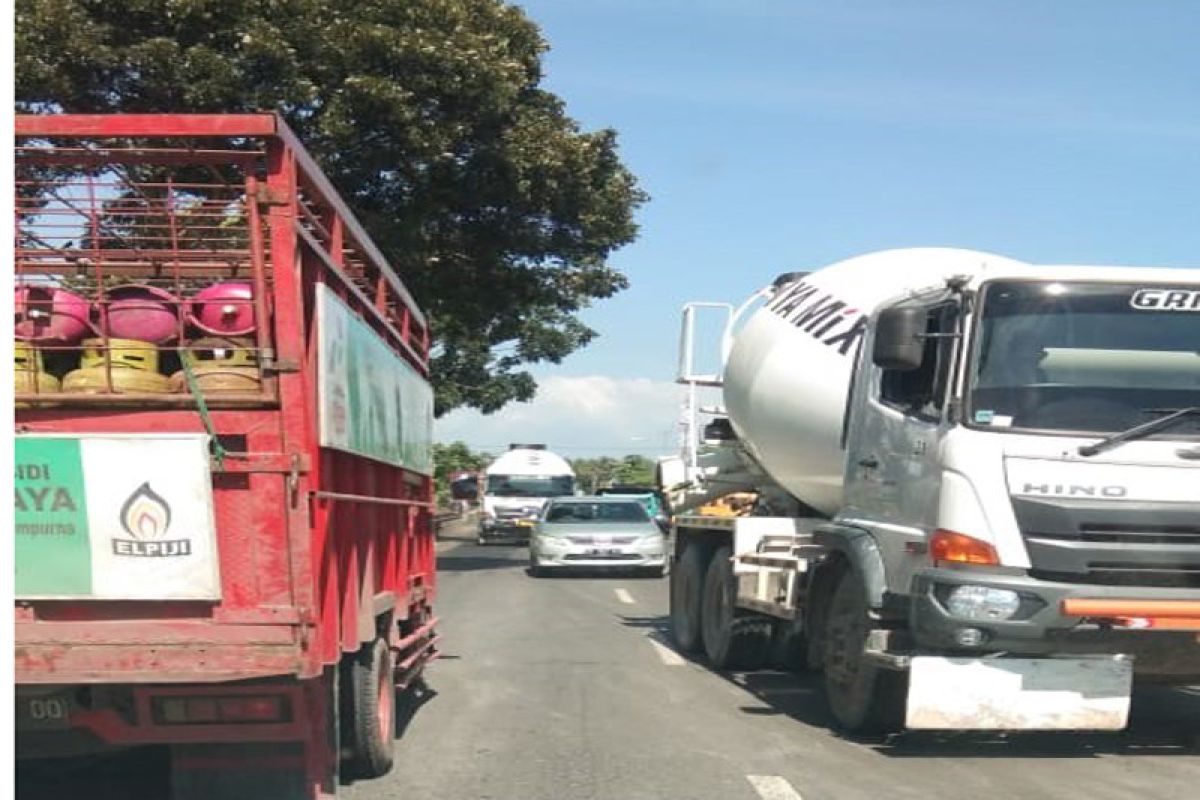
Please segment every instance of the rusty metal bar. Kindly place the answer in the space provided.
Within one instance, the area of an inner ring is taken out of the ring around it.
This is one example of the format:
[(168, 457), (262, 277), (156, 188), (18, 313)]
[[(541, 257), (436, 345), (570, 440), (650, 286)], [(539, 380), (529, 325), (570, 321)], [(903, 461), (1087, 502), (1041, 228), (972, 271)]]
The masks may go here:
[(424, 508), (433, 508), (433, 503), (425, 501), (391, 498), (335, 492), (317, 491), (312, 494), (317, 499), (401, 506), (412, 506)]

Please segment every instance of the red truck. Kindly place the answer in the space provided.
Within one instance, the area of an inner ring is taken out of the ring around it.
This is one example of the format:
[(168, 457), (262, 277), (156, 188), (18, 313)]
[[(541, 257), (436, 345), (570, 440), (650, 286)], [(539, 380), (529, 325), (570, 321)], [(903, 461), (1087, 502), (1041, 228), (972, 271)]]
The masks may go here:
[(413, 298), (293, 133), (275, 114), (38, 115), (16, 117), (15, 372), (15, 661), (18, 758), (49, 757), (145, 745), (169, 745), (172, 798), (331, 798), (346, 777), (376, 777), (391, 768), (397, 697), (419, 685), (423, 668), (437, 655), (431, 437), (433, 399), (428, 380), (429, 327)]

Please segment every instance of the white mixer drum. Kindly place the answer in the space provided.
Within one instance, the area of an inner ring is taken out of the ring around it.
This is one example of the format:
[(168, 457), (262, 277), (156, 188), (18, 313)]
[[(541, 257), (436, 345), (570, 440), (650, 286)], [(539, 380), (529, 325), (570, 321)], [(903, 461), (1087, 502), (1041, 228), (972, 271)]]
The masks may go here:
[(927, 248), (882, 251), (839, 262), (779, 287), (764, 306), (755, 311), (735, 336), (724, 370), (724, 403), (737, 436), (772, 478), (801, 501), (823, 513), (832, 514), (841, 505), (845, 455), (841, 445), (844, 420), (853, 364), (870, 318), (877, 307), (912, 292), (941, 287), (950, 276), (981, 273), (987, 266), (1016, 265), (1012, 260), (981, 252), (957, 249)]

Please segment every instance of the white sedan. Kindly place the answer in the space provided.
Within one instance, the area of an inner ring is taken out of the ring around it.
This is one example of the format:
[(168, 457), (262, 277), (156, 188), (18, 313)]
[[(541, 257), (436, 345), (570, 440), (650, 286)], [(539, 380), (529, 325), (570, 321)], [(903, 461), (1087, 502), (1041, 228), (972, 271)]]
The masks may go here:
[(530, 574), (537, 577), (551, 570), (575, 568), (606, 568), (638, 571), (660, 576), (664, 573), (667, 562), (666, 538), (661, 528), (649, 515), (641, 501), (617, 496), (578, 496), (552, 499), (546, 504), (532, 530), (530, 541)]

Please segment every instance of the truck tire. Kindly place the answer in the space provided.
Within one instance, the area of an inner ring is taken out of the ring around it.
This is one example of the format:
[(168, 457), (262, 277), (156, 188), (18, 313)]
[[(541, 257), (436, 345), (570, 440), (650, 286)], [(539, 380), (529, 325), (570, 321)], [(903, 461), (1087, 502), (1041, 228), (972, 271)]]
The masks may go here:
[(856, 734), (882, 734), (902, 729), (907, 695), (907, 673), (885, 669), (867, 660), (864, 649), (869, 632), (873, 625), (862, 578), (854, 568), (847, 568), (840, 577), (829, 600), (823, 631), (823, 647), (822, 658), (826, 699), (840, 729)]
[(670, 574), (670, 614), (672, 633), (676, 646), (683, 652), (697, 652), (702, 646), (700, 629), (702, 592), (707, 562), (707, 551), (700, 544), (693, 542), (687, 544)]
[(810, 672), (809, 657), (811, 641), (804, 627), (802, 614), (797, 614), (793, 620), (777, 623), (772, 647), (771, 662), (783, 669), (797, 673)]
[(706, 654), (711, 664), (718, 669), (757, 669), (763, 666), (769, 655), (774, 634), (774, 621), (766, 616), (740, 610), (735, 607), (737, 586), (731, 561), (732, 549), (726, 545), (715, 552), (705, 574), (701, 618), (701, 636)]
[(365, 645), (347, 661), (346, 670), (348, 696), (344, 707), (349, 713), (347, 725), (349, 757), (345, 766), (350, 778), (361, 779), (380, 777), (390, 771), (393, 761), (396, 692), (393, 671), (393, 655), (385, 639), (381, 637)]

